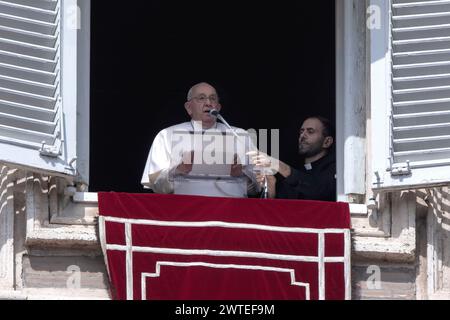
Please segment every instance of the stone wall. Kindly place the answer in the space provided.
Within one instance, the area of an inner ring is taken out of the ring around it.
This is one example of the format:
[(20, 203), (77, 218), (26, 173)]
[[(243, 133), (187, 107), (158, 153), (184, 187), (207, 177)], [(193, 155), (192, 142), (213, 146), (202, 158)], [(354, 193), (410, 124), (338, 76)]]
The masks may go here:
[[(0, 192), (0, 298), (15, 299), (109, 299), (109, 285), (104, 261), (98, 240), (96, 200), (74, 197), (75, 189), (66, 187), (63, 180), (1, 167)], [(450, 299), (450, 199), (448, 186), (424, 190), (387, 193), (378, 195), (376, 204), (367, 210), (361, 210), (367, 207), (351, 205), (352, 219), (352, 299)]]
[(7, 299), (110, 299), (109, 286), (106, 269), (98, 240), (96, 223), (92, 216), (97, 210), (97, 204), (84, 203), (78, 205), (71, 200), (70, 190), (66, 189), (63, 180), (1, 167), (1, 179), (0, 190), (1, 194), (0, 229), (0, 298)]

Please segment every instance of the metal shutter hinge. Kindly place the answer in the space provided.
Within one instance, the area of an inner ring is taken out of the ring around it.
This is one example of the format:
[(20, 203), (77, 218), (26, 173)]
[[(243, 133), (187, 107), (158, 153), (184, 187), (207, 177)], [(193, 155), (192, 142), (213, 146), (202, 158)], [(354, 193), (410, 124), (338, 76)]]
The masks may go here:
[(392, 176), (396, 176), (411, 175), (411, 171), (410, 162), (408, 161), (405, 163), (397, 163), (392, 165), (390, 169), (391, 173)]
[(60, 154), (60, 148), (59, 148), (56, 146), (47, 145), (45, 142), (42, 142), (41, 146), (39, 150), (40, 154), (44, 156), (53, 157), (58, 157)]

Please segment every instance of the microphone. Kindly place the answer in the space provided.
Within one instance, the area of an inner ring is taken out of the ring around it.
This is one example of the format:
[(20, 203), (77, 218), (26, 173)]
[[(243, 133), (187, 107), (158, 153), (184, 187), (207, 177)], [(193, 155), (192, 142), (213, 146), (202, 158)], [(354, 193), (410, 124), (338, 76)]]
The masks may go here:
[(218, 117), (220, 115), (219, 111), (215, 109), (211, 109), (209, 112), (210, 115), (216, 117)]
[(211, 109), (209, 112), (210, 115), (217, 118), (233, 133), (239, 141), (239, 137), (238, 135), (235, 131), (222, 116), (221, 116), (219, 111), (215, 109)]

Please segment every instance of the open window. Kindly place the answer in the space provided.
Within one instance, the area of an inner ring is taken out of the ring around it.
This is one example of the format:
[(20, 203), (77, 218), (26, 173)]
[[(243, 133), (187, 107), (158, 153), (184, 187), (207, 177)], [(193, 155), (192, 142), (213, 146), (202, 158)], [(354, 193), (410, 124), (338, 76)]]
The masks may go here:
[[(184, 106), (188, 89), (197, 82), (206, 81), (215, 86), (220, 96), (223, 116), (231, 125), (245, 129), (267, 130), (269, 145), (274, 129), (279, 129), (280, 159), (294, 166), (302, 165), (298, 156), (298, 135), (302, 120), (308, 115), (319, 114), (334, 122), (335, 118), (335, 45), (334, 3), (280, 1), (275, 5), (263, 2), (254, 3), (243, 1), (187, 1), (174, 3), (163, 0), (137, 1), (132, 5), (106, 6), (100, 1), (92, 1), (92, 81), (90, 191), (145, 192), (140, 182), (152, 141), (159, 131), (174, 124), (190, 121)], [(201, 17), (208, 17), (215, 23), (206, 23)], [(122, 23), (116, 23), (119, 15)]]
[(46, 174), (58, 175), (88, 183), (89, 135), (89, 57), (90, 1), (62, 0), (49, 1), (45, 0), (5, 0), (0, 3), (0, 162)]
[(413, 188), (443, 184), (450, 182), (450, 28), (448, 23), (450, 15), (450, 4), (446, 1), (415, 2), (398, 0), (374, 0), (370, 3), (375, 7), (380, 8), (382, 20), (378, 28), (371, 28), (371, 112), (373, 131), (373, 189)]

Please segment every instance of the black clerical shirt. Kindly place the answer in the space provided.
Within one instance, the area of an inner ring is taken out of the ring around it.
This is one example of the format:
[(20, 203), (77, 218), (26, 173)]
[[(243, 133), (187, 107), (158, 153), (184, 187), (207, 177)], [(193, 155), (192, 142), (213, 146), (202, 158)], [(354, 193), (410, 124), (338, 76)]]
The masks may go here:
[(278, 173), (276, 176), (276, 198), (289, 199), (322, 200), (320, 201), (336, 201), (336, 180), (335, 176), (336, 172), (336, 164), (334, 156), (330, 153), (318, 160), (303, 166), (299, 170), (291, 167), (291, 175), (285, 178)]

